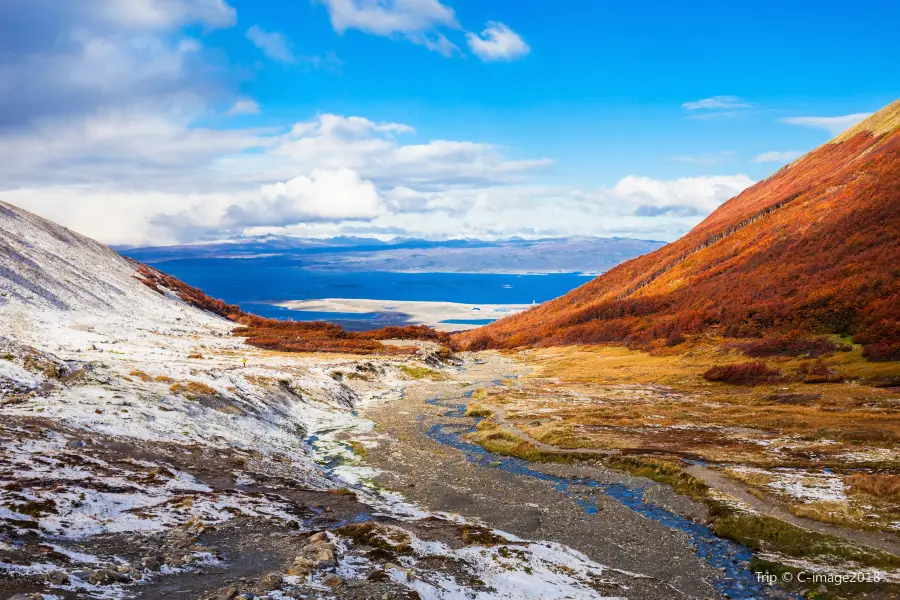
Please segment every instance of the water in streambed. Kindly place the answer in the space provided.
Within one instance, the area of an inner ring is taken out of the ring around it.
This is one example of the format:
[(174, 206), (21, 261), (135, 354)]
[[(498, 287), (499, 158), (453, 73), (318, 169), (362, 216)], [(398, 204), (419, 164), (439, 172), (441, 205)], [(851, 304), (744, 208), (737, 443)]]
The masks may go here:
[[(714, 588), (731, 599), (752, 600), (770, 597), (772, 590), (766, 583), (758, 581), (756, 575), (748, 569), (752, 553), (743, 546), (718, 537), (707, 527), (644, 500), (642, 488), (633, 488), (620, 484), (599, 482), (594, 479), (556, 476), (532, 469), (529, 461), (520, 458), (506, 457), (489, 452), (477, 445), (463, 441), (463, 437), (474, 430), (480, 418), (473, 418), (471, 423), (438, 423), (427, 429), (426, 435), (433, 440), (462, 451), (470, 461), (481, 466), (497, 469), (514, 474), (533, 478), (552, 483), (556, 490), (578, 502), (588, 515), (598, 512), (598, 506), (594, 501), (584, 499), (582, 491), (586, 488), (614, 499), (641, 515), (685, 534), (696, 549), (697, 556), (718, 570), (723, 574), (711, 582)], [(431, 405), (449, 409), (443, 416), (462, 419), (465, 415), (466, 404), (444, 403), (434, 397), (426, 402)]]

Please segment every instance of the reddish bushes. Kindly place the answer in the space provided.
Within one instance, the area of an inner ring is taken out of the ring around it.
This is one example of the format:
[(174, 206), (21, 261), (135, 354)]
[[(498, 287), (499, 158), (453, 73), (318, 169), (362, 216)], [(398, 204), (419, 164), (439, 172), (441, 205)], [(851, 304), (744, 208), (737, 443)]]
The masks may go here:
[(448, 334), (436, 331), (424, 325), (398, 327), (394, 326), (368, 332), (347, 332), (340, 326), (322, 321), (310, 322), (283, 321), (265, 318), (246, 313), (238, 307), (210, 297), (201, 290), (190, 286), (173, 277), (144, 265), (139, 265), (135, 276), (143, 283), (160, 294), (164, 294), (167, 288), (188, 304), (223, 317), (241, 325), (233, 330), (233, 335), (245, 337), (246, 344), (260, 348), (288, 352), (333, 352), (369, 355), (374, 354), (394, 355), (416, 353), (416, 347), (402, 347), (385, 345), (377, 341), (387, 339), (428, 340), (450, 345), (451, 341)]
[(797, 331), (793, 331), (787, 334), (771, 336), (752, 341), (733, 344), (732, 347), (751, 357), (758, 358), (776, 356), (806, 356), (814, 358), (832, 354), (837, 351), (850, 351), (852, 346), (837, 344), (824, 337), (808, 337)]
[[(499, 348), (611, 342), (640, 346), (707, 332), (726, 337), (756, 338), (765, 333), (783, 336), (747, 346), (755, 357), (780, 354), (816, 356), (834, 351), (826, 342), (812, 341), (819, 333), (853, 334), (871, 360), (900, 360), (900, 213), (900, 129), (876, 138), (864, 131), (824, 146), (723, 204), (685, 237), (645, 256), (628, 261), (562, 297), (457, 337), (463, 347), (477, 348), (486, 344)], [(811, 337), (791, 339), (786, 333), (797, 330)], [(888, 114), (900, 115), (900, 102), (886, 109)]]
[(720, 382), (738, 385), (758, 385), (772, 380), (781, 374), (778, 370), (768, 368), (763, 362), (759, 361), (754, 362), (738, 363), (713, 367), (706, 371), (703, 375), (704, 379), (715, 382)]

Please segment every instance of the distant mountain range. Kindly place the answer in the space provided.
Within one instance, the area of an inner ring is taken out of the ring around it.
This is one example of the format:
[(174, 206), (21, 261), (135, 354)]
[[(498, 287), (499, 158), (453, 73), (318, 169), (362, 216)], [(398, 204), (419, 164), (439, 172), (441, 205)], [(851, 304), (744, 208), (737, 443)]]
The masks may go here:
[(731, 337), (757, 336), (769, 331), (853, 334), (871, 359), (900, 360), (900, 104), (899, 100), (722, 205), (684, 237), (653, 252), (627, 262), (557, 299), (461, 336), (471, 348), (616, 342), (646, 343), (664, 339), (676, 344), (682, 335), (710, 331)]
[(396, 239), (387, 242), (369, 238), (340, 237), (322, 240), (267, 236), (211, 243), (145, 248), (119, 247), (118, 252), (143, 263), (158, 264), (173, 260), (218, 258), (250, 258), (269, 257), (307, 268), (338, 269), (361, 271), (514, 273), (540, 273), (571, 272), (602, 273), (626, 260), (660, 248), (665, 242), (620, 238), (579, 237), (526, 240), (519, 238), (491, 241), (465, 239), (442, 241), (432, 241), (417, 239)]

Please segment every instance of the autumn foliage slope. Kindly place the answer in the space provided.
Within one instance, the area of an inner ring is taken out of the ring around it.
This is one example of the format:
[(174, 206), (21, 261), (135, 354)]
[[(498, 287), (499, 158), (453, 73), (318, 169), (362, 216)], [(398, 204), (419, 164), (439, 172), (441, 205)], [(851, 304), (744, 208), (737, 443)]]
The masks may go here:
[(647, 255), (629, 261), (560, 298), (457, 337), (461, 345), (473, 349), (613, 342), (639, 344), (668, 339), (676, 344), (684, 335), (712, 330), (729, 337), (758, 337), (775, 332), (839, 333), (853, 335), (871, 360), (900, 360), (900, 100), (722, 205), (683, 238)]
[(234, 322), (238, 325), (233, 331), (234, 335), (246, 338), (246, 344), (265, 349), (292, 352), (333, 352), (357, 354), (407, 354), (416, 352), (416, 348), (381, 344), (380, 340), (391, 339), (426, 340), (449, 344), (449, 336), (423, 325), (384, 328), (379, 330), (360, 332), (347, 332), (340, 326), (321, 321), (311, 322), (282, 321), (260, 317), (243, 311), (240, 307), (209, 296), (199, 289), (188, 285), (176, 278), (144, 265), (138, 265), (136, 275), (141, 282), (159, 293), (172, 292), (185, 302), (197, 308), (216, 314)]

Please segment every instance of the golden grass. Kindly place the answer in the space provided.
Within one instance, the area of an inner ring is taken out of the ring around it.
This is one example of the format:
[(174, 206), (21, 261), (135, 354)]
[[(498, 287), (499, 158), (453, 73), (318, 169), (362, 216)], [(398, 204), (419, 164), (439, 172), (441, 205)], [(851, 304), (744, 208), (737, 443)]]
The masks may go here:
[(850, 494), (855, 495), (863, 494), (877, 498), (900, 502), (900, 476), (887, 474), (854, 474), (844, 479)]

